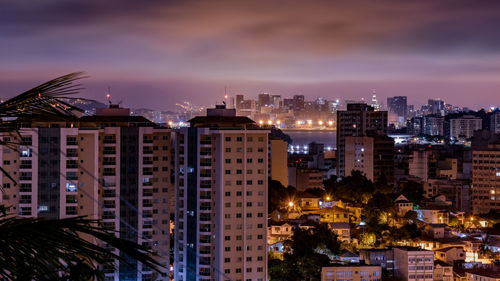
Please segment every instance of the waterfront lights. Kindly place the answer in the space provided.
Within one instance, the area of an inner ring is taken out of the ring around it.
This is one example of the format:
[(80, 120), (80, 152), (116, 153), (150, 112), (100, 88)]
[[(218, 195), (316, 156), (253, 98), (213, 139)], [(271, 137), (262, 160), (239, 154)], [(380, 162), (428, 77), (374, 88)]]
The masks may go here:
[(332, 127), (334, 122), (330, 120), (329, 122), (328, 120), (328, 124), (330, 127), (331, 125)]
[(310, 125), (312, 125), (312, 120), (307, 120), (307, 124)]
[(270, 120), (268, 120), (267, 123), (268, 125), (272, 125), (272, 121)]
[(168, 125), (171, 126), (173, 125), (173, 122), (172, 121), (168, 121)]
[(280, 122), (282, 121), (278, 120), (275, 122), (279, 125), (282, 123)]
[(289, 203), (288, 201), (288, 206), (291, 207), (295, 206), (294, 205), (294, 204), (291, 200)]
[(263, 120), (259, 120), (259, 125), (263, 125), (264, 121)]
[(322, 126), (324, 122), (320, 120), (319, 122), (318, 120), (318, 124), (321, 126)]

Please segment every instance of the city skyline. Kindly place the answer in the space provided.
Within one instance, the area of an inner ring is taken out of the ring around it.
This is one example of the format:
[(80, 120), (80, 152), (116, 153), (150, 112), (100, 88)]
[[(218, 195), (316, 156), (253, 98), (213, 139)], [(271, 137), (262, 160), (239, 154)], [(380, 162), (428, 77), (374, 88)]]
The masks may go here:
[(295, 3), (285, 2), (227, 2), (223, 1), (202, 3), (186, 2), (151, 2), (145, 5), (128, 2), (108, 2), (104, 4), (93, 1), (82, 3), (47, 2), (42, 4), (29, 4), (11, 1), (6, 3), (0, 14), (0, 33), (5, 38), (0, 50), (4, 54), (3, 63), (0, 67), (0, 94), (8, 98), (18, 92), (48, 78), (77, 70), (84, 70), (91, 77), (85, 81), (83, 96), (103, 101), (106, 88), (111, 87), (113, 98), (124, 101), (125, 106), (135, 105), (155, 109), (172, 109), (172, 103), (188, 99), (198, 104), (212, 104), (222, 100), (225, 85), (230, 93), (243, 93), (251, 97), (262, 91), (287, 96), (303, 94), (310, 99), (317, 97), (352, 99), (364, 96), (367, 101), (373, 88), (377, 90), (379, 100), (384, 101), (389, 96), (407, 95), (409, 104), (421, 105), (429, 98), (439, 97), (452, 104), (476, 109), (497, 106), (489, 97), (495, 96), (500, 83), (496, 77), (500, 71), (496, 65), (499, 59), (496, 32), (500, 17), (497, 3), (484, 1), (469, 2), (461, 1), (420, 2), (388, 1), (374, 3), (340, 2)]

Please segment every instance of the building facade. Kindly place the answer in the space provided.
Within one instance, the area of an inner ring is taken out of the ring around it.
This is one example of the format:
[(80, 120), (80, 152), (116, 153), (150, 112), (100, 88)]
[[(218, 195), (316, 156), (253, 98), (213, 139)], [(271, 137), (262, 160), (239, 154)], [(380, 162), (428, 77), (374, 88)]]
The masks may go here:
[(363, 103), (355, 103), (351, 104), (347, 104), (347, 111), (337, 111), (337, 176), (342, 177), (346, 176), (346, 137), (361, 137), (369, 135), (371, 136), (378, 135), (386, 135), (387, 131), (387, 111), (375, 111), (374, 108)]
[(191, 120), (191, 127), (179, 129), (176, 144), (177, 183), (175, 193), (176, 206), (175, 215), (174, 275), (176, 280), (243, 280), (262, 281), (267, 279), (267, 197), (268, 163), (268, 131), (255, 125), (253, 121), (245, 117), (236, 117), (235, 112), (219, 106), (214, 110), (207, 110), (207, 117), (197, 117)]
[[(157, 127), (144, 117), (130, 116), (121, 109), (115, 111), (111, 109), (95, 116), (86, 116), (70, 121), (44, 121), (30, 120), (24, 123), (20, 130), (21, 142), (19, 152), (7, 147), (1, 148), (0, 157), (4, 168), (19, 183), (15, 186), (5, 174), (0, 178), (4, 191), (0, 204), (10, 207), (9, 212), (24, 217), (43, 217), (53, 219), (59, 219), (78, 216), (87, 216), (91, 219), (101, 219), (104, 228), (116, 231), (118, 236), (145, 246), (158, 254), (158, 261), (166, 267), (160, 274), (123, 255), (129, 264), (116, 262), (114, 267), (103, 268), (106, 280), (169, 280), (170, 215), (169, 200), (173, 185), (171, 176), (172, 164), (170, 156), (172, 129)], [(2, 136), (4, 141), (19, 141), (16, 134), (10, 135), (5, 132)], [(118, 254), (117, 250), (108, 249)]]

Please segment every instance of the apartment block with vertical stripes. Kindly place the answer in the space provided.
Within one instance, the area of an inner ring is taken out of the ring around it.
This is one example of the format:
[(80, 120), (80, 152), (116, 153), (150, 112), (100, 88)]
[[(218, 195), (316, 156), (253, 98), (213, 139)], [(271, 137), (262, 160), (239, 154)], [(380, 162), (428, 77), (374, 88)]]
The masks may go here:
[(227, 109), (223, 105), (215, 108), (207, 110), (207, 116), (192, 118), (190, 128), (183, 128), (178, 131), (176, 146), (176, 163), (179, 172), (176, 188), (174, 277), (178, 281), (210, 280), (253, 281), (267, 281), (267, 253), (266, 247), (268, 156), (268, 135), (269, 131), (256, 126), (254, 122), (246, 117), (236, 116), (234, 109)]
[(122, 237), (146, 246), (158, 255), (158, 261), (165, 266), (162, 273), (155, 272), (130, 259), (129, 264), (116, 262), (114, 267), (103, 268), (107, 280), (169, 280), (170, 218), (172, 200), (170, 194), (173, 190), (175, 176), (171, 154), (172, 148), (173, 133), (171, 129), (157, 126), (145, 118), (129, 115), (129, 111), (115, 107), (101, 110), (94, 116), (85, 116), (71, 120), (26, 120), (17, 133), (2, 133), (3, 141), (19, 143), (11, 146), (3, 146), (0, 152), (0, 162), (8, 174), (14, 178), (15, 183), (3, 174), (0, 181), (4, 191), (0, 203), (6, 206), (10, 214), (28, 217), (42, 217), (55, 219), (79, 216), (87, 216), (92, 219), (100, 219), (104, 227), (115, 231)]

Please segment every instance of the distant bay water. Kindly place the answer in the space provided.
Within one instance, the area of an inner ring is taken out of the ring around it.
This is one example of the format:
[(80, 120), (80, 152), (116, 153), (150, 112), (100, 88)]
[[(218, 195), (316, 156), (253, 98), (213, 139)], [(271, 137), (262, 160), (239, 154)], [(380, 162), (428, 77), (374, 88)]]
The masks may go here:
[(283, 130), (284, 133), (288, 135), (292, 138), (292, 144), (302, 146), (306, 145), (314, 141), (314, 142), (319, 143), (324, 143), (325, 147), (329, 146), (335, 149), (336, 145), (336, 131), (330, 130)]

